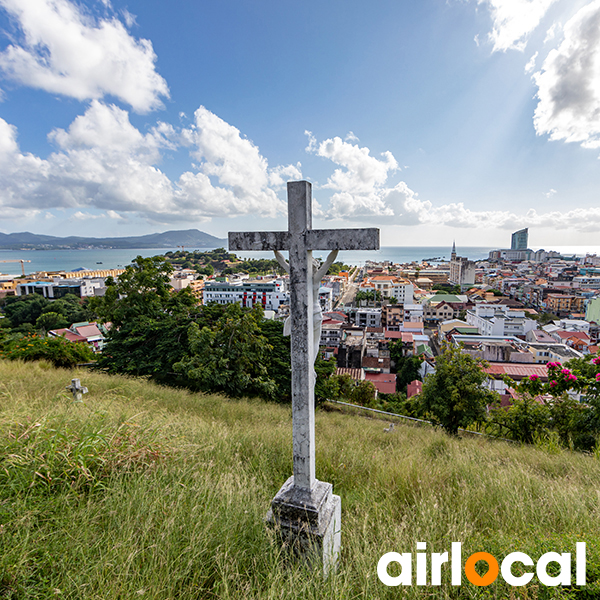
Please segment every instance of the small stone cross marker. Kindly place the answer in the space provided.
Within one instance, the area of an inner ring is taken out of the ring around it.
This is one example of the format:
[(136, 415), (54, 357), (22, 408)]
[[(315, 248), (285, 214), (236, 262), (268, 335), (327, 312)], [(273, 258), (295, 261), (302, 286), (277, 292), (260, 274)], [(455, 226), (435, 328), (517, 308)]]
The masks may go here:
[[(284, 535), (287, 527), (289, 538), (304, 536), (299, 545), (314, 550), (316, 538), (322, 558), (325, 572), (335, 564), (340, 542), (340, 498), (332, 494), (332, 485), (317, 480), (315, 474), (314, 363), (319, 342), (320, 312), (318, 305), (318, 283), (339, 250), (379, 249), (379, 230), (375, 228), (365, 229), (312, 229), (312, 205), (311, 184), (306, 181), (288, 182), (288, 232), (229, 232), (229, 247), (230, 251), (241, 250), (274, 251), (278, 260), (289, 272), (290, 278), (293, 454), (293, 476), (287, 481), (273, 500), (268, 520), (279, 525)], [(312, 250), (333, 250), (322, 268), (315, 269), (312, 256)], [(289, 264), (286, 268), (280, 250), (289, 250)]]
[(66, 390), (72, 392), (73, 396), (73, 402), (82, 402), (82, 395), (89, 392), (88, 391), (87, 387), (83, 387), (80, 383), (80, 379), (76, 378), (71, 380), (71, 385), (66, 386)]

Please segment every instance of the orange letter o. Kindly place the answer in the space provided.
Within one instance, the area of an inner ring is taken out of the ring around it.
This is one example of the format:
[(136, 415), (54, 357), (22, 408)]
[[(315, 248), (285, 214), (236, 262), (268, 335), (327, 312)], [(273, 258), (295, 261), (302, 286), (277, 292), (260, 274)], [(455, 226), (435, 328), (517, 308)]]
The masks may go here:
[[(468, 580), (473, 584), (477, 586), (487, 586), (494, 582), (498, 576), (499, 572), (499, 566), (497, 561), (494, 556), (486, 552), (478, 552), (471, 555), (467, 560), (465, 566), (465, 574)], [(483, 560), (488, 564), (488, 572), (483, 576), (481, 576), (476, 572), (475, 567), (476, 563)]]

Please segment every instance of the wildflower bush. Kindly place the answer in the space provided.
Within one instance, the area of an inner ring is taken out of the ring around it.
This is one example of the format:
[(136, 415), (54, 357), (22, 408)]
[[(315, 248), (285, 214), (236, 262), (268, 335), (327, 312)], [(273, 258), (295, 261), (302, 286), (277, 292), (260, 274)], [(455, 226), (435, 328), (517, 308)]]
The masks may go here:
[[(600, 437), (600, 356), (590, 356), (572, 360), (564, 365), (559, 362), (550, 362), (546, 365), (548, 372), (548, 381), (543, 381), (538, 375), (533, 375), (519, 383), (511, 382), (519, 397), (508, 409), (500, 408), (492, 411), (490, 422), (490, 430), (502, 436), (531, 443), (535, 440), (557, 436), (561, 446), (583, 451), (597, 450)], [(576, 398), (579, 393), (581, 401)]]
[(55, 367), (72, 368), (81, 363), (87, 363), (94, 359), (93, 351), (85, 344), (71, 342), (60, 337), (43, 337), (33, 334), (10, 338), (2, 343), (0, 347), (0, 359), (31, 361), (46, 360), (52, 363)]

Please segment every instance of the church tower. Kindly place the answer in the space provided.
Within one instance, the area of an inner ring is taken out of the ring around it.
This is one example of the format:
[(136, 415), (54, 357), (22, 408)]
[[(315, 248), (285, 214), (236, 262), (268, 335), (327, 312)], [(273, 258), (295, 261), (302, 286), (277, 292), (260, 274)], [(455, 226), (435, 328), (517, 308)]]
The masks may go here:
[(451, 254), (451, 260), (455, 260), (456, 258), (456, 252), (455, 241), (453, 241), (453, 244)]

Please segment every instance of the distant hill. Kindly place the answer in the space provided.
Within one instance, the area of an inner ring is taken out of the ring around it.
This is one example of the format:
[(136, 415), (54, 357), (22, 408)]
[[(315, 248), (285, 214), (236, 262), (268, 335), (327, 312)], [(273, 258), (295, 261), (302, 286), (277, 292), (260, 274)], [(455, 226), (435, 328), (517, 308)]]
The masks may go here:
[(26, 232), (7, 234), (0, 233), (0, 249), (39, 248), (82, 248), (92, 246), (102, 248), (117, 248), (121, 249), (134, 248), (166, 248), (180, 246), (188, 248), (209, 248), (226, 247), (227, 243), (226, 239), (216, 237), (196, 229), (171, 231), (140, 236), (105, 238), (79, 237), (73, 236), (63, 238), (53, 236), (33, 234)]

